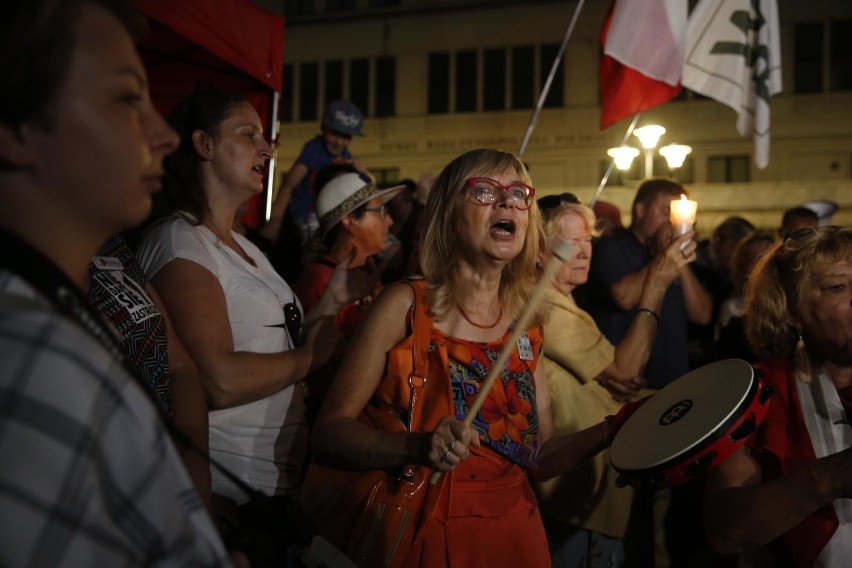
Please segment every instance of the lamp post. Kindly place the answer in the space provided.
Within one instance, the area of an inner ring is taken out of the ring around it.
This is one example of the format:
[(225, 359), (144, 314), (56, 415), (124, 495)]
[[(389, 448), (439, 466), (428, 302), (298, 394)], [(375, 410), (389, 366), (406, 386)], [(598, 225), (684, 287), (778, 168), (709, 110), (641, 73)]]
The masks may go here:
[(635, 129), (633, 133), (638, 139), (644, 151), (645, 159), (645, 177), (649, 178), (653, 176), (653, 159), (654, 151), (658, 143), (661, 136), (667, 132), (665, 128), (659, 125), (652, 124)]
[[(644, 152), (645, 162), (645, 178), (653, 177), (653, 166), (654, 152), (659, 142), (660, 138), (667, 130), (662, 126), (653, 124), (637, 128), (633, 133), (639, 140)], [(681, 167), (686, 157), (693, 150), (690, 146), (678, 144), (669, 144), (659, 149), (659, 153), (665, 158), (668, 166), (671, 171)], [(630, 146), (622, 146), (617, 148), (610, 148), (607, 153), (614, 159), (617, 168), (624, 171), (629, 170), (635, 157), (639, 155), (639, 150)]]

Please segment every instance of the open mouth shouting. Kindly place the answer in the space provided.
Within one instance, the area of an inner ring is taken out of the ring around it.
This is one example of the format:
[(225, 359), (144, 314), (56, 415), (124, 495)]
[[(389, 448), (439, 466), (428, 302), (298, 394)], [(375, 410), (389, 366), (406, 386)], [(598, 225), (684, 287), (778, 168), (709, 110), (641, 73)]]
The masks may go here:
[(500, 219), (490, 226), (490, 230), (491, 234), (496, 237), (513, 237), (517, 229), (515, 220), (510, 219)]

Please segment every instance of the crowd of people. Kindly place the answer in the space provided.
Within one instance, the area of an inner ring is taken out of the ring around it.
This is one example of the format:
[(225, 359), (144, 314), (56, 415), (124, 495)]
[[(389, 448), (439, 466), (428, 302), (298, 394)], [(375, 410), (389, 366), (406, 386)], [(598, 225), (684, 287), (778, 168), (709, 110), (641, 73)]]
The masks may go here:
[[(453, 159), (436, 177), (379, 187), (348, 146), (364, 129), (363, 113), (349, 101), (334, 101), (325, 112), (320, 129), (285, 175), (268, 223), (248, 230), (239, 221), (245, 202), (262, 192), (272, 149), (255, 108), (241, 94), (200, 86), (163, 119), (150, 100), (145, 69), (132, 42), (139, 23), (129, 1), (67, 0), (52, 3), (12, 0), (1, 23), (0, 71), (7, 82), (0, 131), (0, 447), (0, 566), (345, 566), (356, 560), (328, 556), (301, 492), (310, 463), (345, 471), (393, 469), (410, 463), (441, 474), (434, 509), (395, 567), (505, 566), (632, 568), (683, 566), (842, 567), (852, 554), (852, 428), (852, 229), (827, 225), (806, 205), (786, 211), (777, 230), (757, 229), (742, 216), (724, 220), (705, 244), (692, 231), (672, 233), (669, 203), (688, 193), (681, 183), (663, 177), (646, 180), (638, 186), (625, 227), (613, 204), (583, 205), (571, 192), (539, 197), (525, 164), (509, 151), (475, 148)], [(698, 480), (653, 492), (621, 486), (607, 449), (633, 411), (691, 370), (731, 356), (747, 360), (772, 391), (764, 418), (731, 456)], [(371, 407), (416, 427), (388, 430), (360, 419)]]

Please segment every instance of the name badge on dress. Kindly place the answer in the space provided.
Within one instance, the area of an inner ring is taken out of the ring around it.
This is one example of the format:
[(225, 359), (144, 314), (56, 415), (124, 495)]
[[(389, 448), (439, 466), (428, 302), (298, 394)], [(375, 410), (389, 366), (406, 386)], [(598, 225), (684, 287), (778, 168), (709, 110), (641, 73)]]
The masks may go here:
[(110, 257), (94, 256), (92, 260), (95, 267), (101, 270), (116, 270), (123, 271), (124, 268), (119, 258), (114, 257)]
[(527, 333), (524, 330), (519, 337), (517, 342), (518, 346), (519, 358), (522, 360), (530, 361), (534, 359), (534, 355), (530, 339)]

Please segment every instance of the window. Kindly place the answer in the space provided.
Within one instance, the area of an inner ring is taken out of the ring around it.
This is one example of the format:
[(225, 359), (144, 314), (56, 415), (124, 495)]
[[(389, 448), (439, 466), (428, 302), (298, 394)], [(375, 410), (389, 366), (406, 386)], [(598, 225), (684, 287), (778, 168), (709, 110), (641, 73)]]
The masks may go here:
[[(396, 114), (396, 69), (394, 57), (381, 57), (372, 62), (366, 58), (352, 59), (347, 63), (342, 60), (333, 60), (322, 63), (323, 80), (321, 92), (319, 88), (319, 74), (320, 64), (315, 62), (303, 63), (299, 66), (299, 79), (298, 116), (293, 116), (287, 120), (309, 121), (317, 119), (320, 113), (334, 100), (347, 99), (357, 106), (366, 116), (387, 117)], [(292, 104), (293, 96), (292, 92), (286, 93), (288, 88), (292, 91), (293, 79), (288, 80), (285, 67), (285, 78), (284, 82), (285, 104)], [(348, 92), (346, 88), (345, 68), (348, 68)]]
[(340, 11), (353, 10), (358, 6), (356, 0), (326, 0), (326, 5), (327, 11), (332, 12)]
[(369, 85), (370, 81), (369, 72), (369, 59), (354, 59), (349, 62), (349, 100), (359, 108), (366, 115), (368, 111), (369, 95)]
[(750, 181), (750, 165), (748, 156), (715, 156), (708, 158), (708, 177), (707, 181), (711, 183), (727, 183), (746, 182)]
[(325, 62), (325, 82), (324, 87), (325, 91), (324, 102), (324, 109), (332, 102), (344, 98), (343, 91), (343, 62), (339, 60)]
[(312, 0), (286, 0), (284, 8), (284, 12), (286, 17), (311, 14), (313, 13), (313, 4)]
[[(428, 88), (427, 111), (431, 114), (441, 114), (451, 112), (501, 111), (508, 108), (517, 109), (533, 108), (537, 94), (544, 85), (559, 49), (560, 44), (547, 44), (538, 49), (534, 46), (521, 46), (510, 48), (511, 52), (504, 48), (483, 49), (481, 57), (478, 50), (464, 50), (456, 52), (440, 52), (430, 53), (428, 59)], [(564, 67), (561, 63), (555, 70), (552, 84), (545, 102), (545, 106), (558, 108), (564, 106)], [(540, 84), (536, 85), (536, 62), (541, 71)], [(511, 89), (511, 104), (507, 99), (507, 87)], [(509, 53), (511, 53), (511, 67), (509, 67)], [(507, 85), (507, 78), (512, 82)]]
[(829, 90), (852, 90), (852, 20), (840, 20), (831, 22), (830, 27), (830, 39)]
[(490, 111), (505, 109), (506, 54), (505, 49), (488, 49), (484, 51), (483, 74), (483, 110)]
[(794, 55), (794, 92), (799, 93), (817, 92), (822, 90), (823, 29), (822, 23), (802, 23), (795, 26)]
[(445, 113), (449, 111), (449, 53), (430, 53), (428, 61), (428, 113), (432, 114)]
[(477, 55), (475, 51), (464, 51), (456, 53), (455, 80), (455, 112), (476, 112), (477, 61)]
[(512, 108), (516, 109), (533, 108), (534, 84), (534, 49), (531, 45), (530, 46), (516, 47), (512, 49)]
[(318, 116), (318, 63), (302, 63), (300, 67), (300, 93), (299, 120), (304, 121), (313, 120), (317, 120)]
[[(559, 64), (554, 75), (550, 88), (543, 104), (544, 108), (556, 108), (564, 106), (564, 59)], [(541, 74), (540, 87), (542, 92), (560, 47), (560, 44), (547, 44), (541, 46), (540, 57), (540, 66)]]
[(399, 168), (371, 168), (369, 172), (375, 176), (377, 186), (379, 187), (392, 184), (399, 181)]
[(819, 92), (825, 90), (852, 90), (852, 75), (849, 71), (852, 67), (852, 19), (827, 22), (813, 22), (797, 24), (795, 28), (794, 51), (794, 92), (799, 93)]
[(282, 79), (282, 90), (279, 108), (279, 120), (285, 122), (290, 122), (294, 120), (293, 112), (294, 106), (293, 102), (294, 92), (294, 68), (292, 64), (287, 64), (283, 66)]
[(375, 93), (375, 116), (382, 117), (393, 116), (395, 113), (395, 96), (396, 92), (395, 61), (395, 57), (381, 57), (376, 60)]

